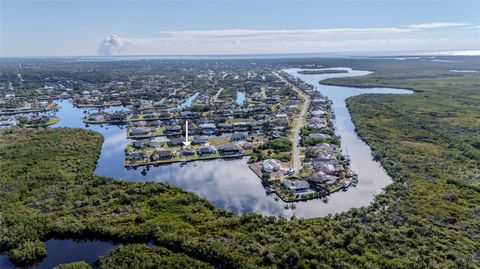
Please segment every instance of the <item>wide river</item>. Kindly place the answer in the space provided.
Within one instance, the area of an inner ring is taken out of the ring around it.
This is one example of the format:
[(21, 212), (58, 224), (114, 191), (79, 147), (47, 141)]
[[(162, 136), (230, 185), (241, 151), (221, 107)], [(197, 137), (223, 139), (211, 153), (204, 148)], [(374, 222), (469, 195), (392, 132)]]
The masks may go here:
[[(379, 163), (373, 160), (369, 146), (358, 137), (345, 103), (346, 98), (356, 95), (376, 93), (391, 94), (410, 94), (410, 90), (386, 88), (359, 88), (321, 85), (320, 81), (330, 78), (368, 75), (371, 72), (354, 70), (347, 68), (338, 68), (349, 72), (343, 73), (311, 75), (297, 74), (298, 69), (289, 69), (283, 70), (310, 84), (333, 101), (332, 107), (335, 114), (335, 133), (341, 137), (342, 150), (350, 156), (352, 169), (359, 174), (359, 184), (354, 188), (349, 188), (347, 192), (338, 192), (332, 195), (327, 203), (318, 200), (296, 203), (295, 209), (285, 209), (285, 204), (271, 195), (267, 195), (259, 178), (248, 168), (247, 159), (202, 161), (189, 163), (182, 167), (178, 163), (150, 168), (145, 175), (141, 173), (143, 168), (127, 170), (124, 166), (124, 148), (130, 141), (126, 137), (126, 126), (94, 125), (87, 126), (81, 121), (87, 109), (77, 109), (67, 100), (58, 101), (61, 109), (56, 113), (62, 120), (52, 127), (68, 127), (85, 128), (99, 132), (105, 137), (95, 174), (133, 181), (149, 181), (166, 182), (195, 193), (211, 202), (215, 206), (231, 210), (239, 214), (247, 212), (255, 212), (263, 215), (290, 216), (305, 218), (324, 216), (345, 211), (353, 207), (368, 206), (382, 189), (391, 183), (391, 179)], [(53, 265), (69, 261), (84, 260), (90, 263), (96, 258), (114, 245), (107, 242), (88, 241), (81, 243), (70, 240), (60, 240), (52, 239), (47, 242), (47, 249), (49, 256), (32, 268), (49, 268)], [(0, 255), (0, 268), (14, 268), (5, 255)], [(97, 250), (93, 255), (86, 255), (81, 249), (88, 248), (88, 245)], [(106, 111), (127, 110), (122, 107), (112, 107)], [(66, 260), (62, 248), (71, 249)], [(56, 248), (61, 245), (61, 249)]]

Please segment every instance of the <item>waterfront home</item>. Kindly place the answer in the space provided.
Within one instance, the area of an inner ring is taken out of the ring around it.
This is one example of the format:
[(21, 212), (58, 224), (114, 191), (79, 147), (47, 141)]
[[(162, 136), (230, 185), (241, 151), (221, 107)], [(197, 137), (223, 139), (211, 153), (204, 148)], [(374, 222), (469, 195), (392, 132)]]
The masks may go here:
[(235, 155), (242, 154), (243, 150), (238, 146), (236, 144), (230, 143), (231, 144), (226, 144), (222, 146), (221, 146), (219, 150), (222, 155)]
[(195, 155), (195, 151), (191, 148), (189, 147), (185, 147), (187, 148), (184, 148), (179, 151), (181, 156), (193, 156)]
[(126, 113), (118, 112), (117, 112), (106, 116), (106, 120), (112, 122), (125, 122), (127, 120), (127, 116)]
[(309, 187), (309, 185), (307, 181), (299, 180), (293, 180), (284, 179), (281, 183), (284, 188), (295, 193), (300, 193), (308, 191)]
[(313, 110), (315, 111), (311, 111), (311, 113), (310, 113), (312, 117), (322, 117), (326, 115), (326, 112), (322, 110)]
[(308, 126), (308, 128), (313, 129), (324, 129), (328, 127), (326, 124), (322, 123), (309, 123)]
[(324, 98), (314, 98), (312, 101), (312, 105), (324, 105), (328, 104), (328, 100), (327, 100)]
[(325, 118), (315, 117), (311, 117), (308, 121), (309, 123), (316, 124), (327, 124), (327, 120)]
[(139, 140), (135, 140), (132, 142), (132, 146), (136, 148), (143, 148), (147, 147), (154, 146), (154, 143), (149, 139), (143, 139)]
[(142, 127), (138, 127), (136, 128), (132, 128), (129, 133), (130, 133), (131, 136), (137, 136), (148, 135), (146, 134), (150, 133), (150, 128)]
[(313, 139), (324, 139), (331, 138), (331, 136), (327, 134), (319, 133), (310, 133), (308, 136), (308, 138)]
[(144, 153), (142, 152), (133, 152), (126, 154), (126, 159), (129, 160), (133, 161), (134, 160), (145, 160), (146, 157)]
[(150, 158), (151, 158), (152, 161), (164, 160), (171, 159), (172, 157), (172, 153), (170, 150), (164, 149), (156, 149), (152, 154)]
[(87, 117), (88, 122), (89, 121), (94, 121), (98, 122), (105, 121), (105, 117), (101, 114), (93, 114)]
[(313, 147), (317, 150), (322, 152), (326, 155), (330, 155), (339, 151), (339, 148), (335, 145), (330, 144), (326, 143), (320, 143)]
[(323, 172), (328, 175), (334, 175), (336, 172), (335, 165), (331, 163), (323, 162), (314, 162), (314, 164), (313, 165), (315, 170), (318, 170)]
[(268, 159), (264, 161), (263, 162), (262, 167), (262, 171), (265, 173), (270, 173), (279, 171), (281, 169), (281, 165), (279, 160), (273, 159)]
[(331, 185), (335, 184), (338, 180), (338, 177), (337, 177), (333, 175), (329, 175), (322, 171), (317, 171), (308, 176), (307, 179), (308, 183), (310, 184), (311, 188), (318, 191), (319, 190), (323, 189), (323, 185)]
[(217, 152), (215, 148), (211, 146), (205, 146), (207, 147), (202, 147), (197, 150), (197, 153), (199, 156), (212, 155), (216, 154)]

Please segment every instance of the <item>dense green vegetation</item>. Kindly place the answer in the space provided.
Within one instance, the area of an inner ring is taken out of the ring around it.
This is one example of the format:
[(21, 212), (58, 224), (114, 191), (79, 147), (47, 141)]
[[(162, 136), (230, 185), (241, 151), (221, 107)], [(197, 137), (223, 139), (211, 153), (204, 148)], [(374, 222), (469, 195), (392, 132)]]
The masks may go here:
[(79, 261), (77, 262), (73, 262), (59, 265), (53, 268), (56, 269), (91, 269), (92, 267), (85, 262), (83, 261)]
[(265, 144), (264, 149), (270, 149), (281, 152), (288, 152), (292, 150), (292, 145), (291, 141), (287, 138), (276, 138), (278, 139), (273, 139), (269, 141)]
[(142, 268), (159, 268), (159, 264), (164, 268), (182, 269), (187, 268), (213, 268), (211, 265), (191, 258), (185, 254), (175, 253), (163, 247), (156, 247), (158, 246), (149, 247), (138, 244), (132, 244), (125, 247), (114, 250), (109, 254), (101, 258), (98, 263), (100, 268), (126, 268), (124, 269), (137, 268), (140, 263)]
[[(336, 216), (304, 220), (264, 217), (253, 214), (240, 216), (214, 207), (195, 195), (165, 184), (126, 182), (95, 176), (93, 171), (102, 140), (101, 136), (91, 131), (72, 129), (22, 130), (3, 131), (0, 137), (0, 250), (9, 252), (16, 263), (26, 263), (43, 254), (41, 242), (53, 237), (99, 238), (124, 241), (124, 245), (99, 259), (100, 268), (155, 268), (165, 264), (185, 267), (254, 268), (258, 267), (293, 268), (473, 268), (480, 266), (480, 150), (477, 145), (480, 140), (480, 76), (468, 73), (453, 75), (430, 66), (415, 68), (405, 63), (386, 65), (370, 65), (369, 70), (383, 69), (367, 77), (335, 80), (328, 82), (365, 86), (391, 86), (415, 89), (420, 92), (410, 95), (364, 95), (349, 99), (348, 103), (359, 133), (371, 146), (375, 155), (395, 181), (367, 208), (352, 209)], [(63, 268), (84, 268), (70, 263)], [(144, 245), (153, 240), (154, 246)], [(280, 148), (287, 143), (276, 143)]]

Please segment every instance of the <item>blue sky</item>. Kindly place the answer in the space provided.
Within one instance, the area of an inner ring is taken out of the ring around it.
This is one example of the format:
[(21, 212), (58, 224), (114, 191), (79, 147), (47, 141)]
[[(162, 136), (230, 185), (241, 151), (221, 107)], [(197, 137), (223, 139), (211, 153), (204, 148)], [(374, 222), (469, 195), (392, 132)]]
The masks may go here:
[(319, 53), (342, 52), (407, 51), (417, 50), (428, 51), (480, 50), (480, 1), (436, 1), (430, 0), (410, 1), (341, 1), (228, 1), (161, 1), (63, 0), (50, 1), (36, 0), (0, 0), (0, 56), (122, 55), (243, 54), (272, 53)]

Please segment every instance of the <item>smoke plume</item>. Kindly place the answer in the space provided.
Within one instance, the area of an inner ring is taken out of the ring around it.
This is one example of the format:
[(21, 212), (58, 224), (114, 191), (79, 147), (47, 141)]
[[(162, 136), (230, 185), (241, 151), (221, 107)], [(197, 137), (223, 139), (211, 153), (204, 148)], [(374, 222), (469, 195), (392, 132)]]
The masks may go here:
[(127, 40), (123, 40), (123, 39), (116, 35), (113, 34), (101, 40), (97, 51), (99, 54), (108, 56), (117, 54), (123, 52), (131, 43), (131, 42)]

